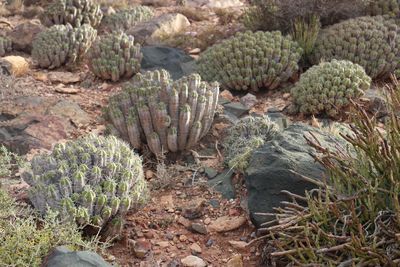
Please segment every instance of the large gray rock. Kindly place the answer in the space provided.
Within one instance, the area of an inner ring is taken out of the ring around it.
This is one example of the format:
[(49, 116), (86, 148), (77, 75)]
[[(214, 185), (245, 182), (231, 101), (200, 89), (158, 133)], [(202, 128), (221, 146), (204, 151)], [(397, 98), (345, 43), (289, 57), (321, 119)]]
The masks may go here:
[(286, 195), (280, 192), (286, 190), (299, 195), (304, 195), (305, 191), (316, 187), (315, 185), (302, 179), (291, 171), (310, 178), (322, 179), (325, 174), (325, 169), (311, 157), (310, 153), (316, 152), (306, 142), (303, 136), (311, 131), (321, 143), (323, 147), (332, 148), (339, 144), (345, 145), (345, 141), (331, 136), (331, 134), (310, 126), (303, 124), (293, 124), (278, 134), (274, 139), (255, 151), (251, 158), (249, 166), (245, 173), (245, 180), (248, 193), (248, 206), (252, 222), (258, 227), (269, 218), (254, 214), (259, 212), (264, 213), (268, 213), (273, 212), (273, 208), (280, 206), (281, 201), (289, 201)]
[(136, 25), (133, 28), (128, 30), (127, 34), (133, 35), (135, 37), (135, 41), (143, 44), (154, 45), (160, 44), (162, 39), (173, 35), (181, 32), (187, 28), (190, 24), (189, 20), (183, 15), (178, 13), (167, 13)]
[(13, 30), (8, 33), (8, 37), (12, 40), (13, 45), (13, 49), (20, 51), (27, 52), (25, 53), (30, 53), (32, 48), (32, 42), (36, 35), (45, 29), (45, 28), (41, 23), (39, 20), (30, 20), (28, 21), (20, 24), (16, 26)]
[(50, 254), (42, 265), (44, 267), (70, 267), (74, 266), (75, 267), (111, 267), (111, 265), (106, 262), (102, 257), (97, 254), (93, 252), (87, 251), (72, 251), (64, 246), (60, 246), (55, 248)]
[(152, 70), (161, 68), (165, 69), (169, 71), (173, 79), (178, 79), (195, 71), (195, 63), (193, 58), (183, 52), (182, 50), (174, 48), (163, 46), (144, 46), (141, 50), (143, 54), (143, 59), (141, 65), (142, 70)]

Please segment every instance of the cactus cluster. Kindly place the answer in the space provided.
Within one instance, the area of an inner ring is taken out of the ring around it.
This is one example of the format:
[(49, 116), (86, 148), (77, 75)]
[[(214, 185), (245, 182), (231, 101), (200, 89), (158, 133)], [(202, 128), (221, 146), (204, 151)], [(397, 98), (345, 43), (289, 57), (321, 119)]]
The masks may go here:
[(37, 61), (38, 65), (43, 68), (47, 68), (51, 69), (59, 67), (62, 65), (68, 65), (79, 61), (87, 52), (97, 35), (97, 31), (87, 24), (74, 28), (69, 24), (65, 25), (54, 25), (40, 33), (36, 37), (33, 42), (32, 56), (35, 61)]
[(107, 112), (107, 116), (112, 123), (114, 130), (123, 139), (129, 141), (132, 146), (137, 149), (141, 149), (145, 141), (151, 151), (158, 156), (164, 153), (181, 151), (191, 147), (199, 141), (210, 129), (218, 102), (219, 86), (216, 82), (210, 84), (201, 80), (199, 74), (192, 74), (175, 81), (170, 80), (170, 74), (164, 70), (158, 70), (135, 75), (131, 82), (127, 83), (121, 93), (112, 97)]
[(84, 24), (89, 24), (93, 27), (97, 27), (100, 23), (103, 17), (103, 14), (100, 8), (99, 4), (92, 0), (56, 0), (47, 7), (45, 11), (41, 17), (41, 20), (44, 25), (49, 26), (60, 24), (70, 24), (75, 27), (78, 27)]
[(368, 75), (374, 79), (379, 78), (384, 78), (394, 71), (400, 61), (400, 31), (394, 20), (384, 16), (367, 17), (367, 16), (348, 20), (331, 26), (321, 31), (320, 35), (317, 39), (311, 60), (315, 65), (322, 61), (329, 61), (333, 59), (342, 60), (348, 60), (360, 65), (365, 69)]
[(11, 52), (12, 48), (12, 41), (6, 37), (4, 37), (0, 36), (0, 56), (4, 56), (6, 53)]
[(83, 138), (63, 144), (57, 144), (50, 155), (41, 155), (34, 157), (28, 170), (23, 173), (23, 178), (31, 187), (29, 191), (29, 199), (40, 213), (44, 215), (50, 210), (58, 212), (61, 220), (75, 221), (81, 225), (92, 224), (99, 227), (105, 227), (109, 222), (113, 224), (122, 221), (122, 217), (130, 208), (141, 205), (147, 198), (147, 186), (143, 175), (142, 162), (139, 156), (133, 153), (128, 144), (112, 136), (104, 137), (90, 135)]
[(279, 31), (269, 32), (252, 32), (248, 31), (244, 33), (238, 33), (233, 37), (209, 48), (201, 55), (198, 64), (200, 74), (205, 80), (221, 82), (221, 86), (229, 89), (242, 90), (252, 90), (256, 91), (261, 88), (273, 89), (279, 86), (283, 82), (287, 81), (298, 69), (298, 63), (302, 55), (302, 50), (297, 43), (292, 40), (290, 36), (284, 37)]
[(108, 30), (112, 32), (117, 30), (121, 30), (125, 31), (131, 28), (140, 22), (145, 21), (151, 19), (154, 15), (153, 11), (149, 7), (145, 6), (139, 6), (141, 5), (126, 9), (120, 10), (110, 15), (104, 17), (102, 24)]
[(96, 40), (88, 52), (89, 64), (90, 69), (96, 76), (106, 80), (118, 81), (122, 77), (129, 78), (140, 71), (140, 67), (142, 56), (140, 44), (134, 44), (134, 37), (121, 32), (116, 33), (112, 33)]
[(386, 15), (396, 16), (400, 11), (400, 1), (398, 0), (374, 0), (369, 3), (369, 14), (374, 16), (377, 15)]
[(325, 111), (330, 116), (336, 116), (341, 108), (349, 104), (349, 100), (361, 96), (364, 90), (368, 89), (371, 83), (371, 79), (362, 67), (347, 60), (333, 60), (330, 62), (324, 62), (314, 66), (307, 70), (300, 78), (292, 90), (292, 94), (294, 103), (294, 111), (298, 111), (304, 114), (317, 114)]
[(223, 143), (224, 150), (225, 164), (232, 168), (243, 171), (247, 168), (251, 156), (254, 150), (263, 145), (264, 143), (273, 139), (277, 133), (279, 129), (278, 125), (270, 120), (269, 117), (264, 115), (265, 116), (248, 116), (241, 119), (233, 126), (228, 129), (228, 134)]

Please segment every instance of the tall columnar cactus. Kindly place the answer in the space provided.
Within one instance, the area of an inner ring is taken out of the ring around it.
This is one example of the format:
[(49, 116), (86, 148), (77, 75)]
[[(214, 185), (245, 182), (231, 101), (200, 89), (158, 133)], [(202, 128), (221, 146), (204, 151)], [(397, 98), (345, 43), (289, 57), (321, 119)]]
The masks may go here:
[(292, 41), (290, 36), (284, 37), (279, 31), (271, 32), (252, 32), (248, 31), (244, 33), (238, 33), (233, 37), (218, 44), (213, 46), (202, 53), (198, 62), (199, 72), (204, 79), (210, 81), (216, 80), (223, 86), (230, 89), (241, 90), (252, 90), (256, 91), (261, 88), (273, 89), (279, 86), (283, 82), (287, 81), (298, 69), (298, 62), (302, 55), (302, 50), (296, 42)]
[(37, 61), (40, 67), (52, 69), (59, 67), (62, 65), (67, 65), (72, 64), (82, 59), (82, 58), (87, 52), (97, 35), (97, 31), (87, 24), (74, 28), (69, 24), (65, 25), (55, 25), (38, 34), (34, 40), (33, 43), (32, 55), (33, 59)]
[(47, 26), (51, 26), (57, 24), (70, 24), (75, 27), (78, 27), (84, 24), (89, 24), (93, 27), (97, 27), (100, 23), (103, 17), (103, 14), (100, 8), (99, 4), (92, 0), (54, 0), (46, 9), (41, 18), (42, 23)]
[(33, 158), (30, 168), (23, 174), (23, 178), (31, 187), (29, 191), (29, 199), (41, 214), (45, 214), (49, 209), (58, 212), (62, 220), (73, 220), (81, 225), (92, 224), (103, 228), (110, 223), (118, 225), (124, 215), (130, 208), (141, 205), (147, 198), (147, 188), (143, 173), (141, 158), (133, 152), (126, 143), (114, 137), (103, 137), (90, 135), (83, 138), (63, 144), (57, 144), (50, 155), (40, 155)]
[(134, 37), (126, 35), (125, 33), (120, 32), (107, 35), (98, 39), (93, 45), (89, 51), (88, 55), (89, 59), (89, 67), (94, 74), (102, 79), (116, 81), (122, 77), (129, 78), (140, 71), (140, 65), (142, 58), (142, 54), (140, 50), (140, 44), (134, 44)]
[(333, 59), (344, 60), (348, 60), (360, 65), (365, 69), (367, 74), (374, 79), (379, 78), (385, 78), (396, 69), (400, 61), (400, 28), (396, 25), (395, 20), (382, 16), (377, 16), (373, 17), (361, 17), (345, 21), (331, 26), (321, 31), (321, 33), (316, 42), (313, 55), (311, 59), (315, 65), (322, 61), (329, 61)]
[(132, 82), (127, 84), (121, 93), (111, 98), (107, 111), (107, 115), (113, 126), (122, 138), (129, 141), (133, 148), (140, 149), (145, 141), (151, 151), (158, 156), (164, 153), (181, 151), (195, 145), (210, 129), (218, 102), (219, 86), (216, 82), (210, 84), (202, 81), (198, 74), (192, 74), (175, 81), (171, 80), (168, 72), (164, 70), (138, 74), (134, 77)]
[(368, 13), (372, 15), (388, 15), (395, 16), (399, 14), (400, 12), (400, 1), (398, 0), (373, 0), (375, 1), (370, 1), (369, 6), (369, 11)]
[(12, 41), (6, 37), (4, 37), (0, 36), (0, 56), (4, 56), (6, 53), (11, 52), (12, 48)]
[(154, 16), (153, 12), (149, 7), (145, 6), (139, 6), (141, 5), (130, 8), (118, 11), (112, 14), (105, 17), (102, 23), (107, 30), (111, 31), (122, 30), (124, 31), (129, 29), (134, 26), (140, 22), (149, 20)]
[(372, 79), (367, 75), (362, 67), (349, 61), (343, 60), (333, 60), (330, 62), (324, 62), (312, 67), (303, 74), (292, 90), (292, 94), (294, 103), (294, 111), (298, 111), (304, 114), (316, 114), (324, 112), (331, 116), (337, 115), (339, 110), (349, 104), (349, 100), (359, 97), (363, 94), (363, 91), (369, 88)]

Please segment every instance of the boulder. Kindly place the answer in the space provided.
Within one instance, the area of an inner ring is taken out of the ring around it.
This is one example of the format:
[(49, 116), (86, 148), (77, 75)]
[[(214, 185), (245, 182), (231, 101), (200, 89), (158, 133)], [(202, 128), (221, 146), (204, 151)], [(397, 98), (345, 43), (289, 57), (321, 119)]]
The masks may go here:
[(163, 46), (144, 46), (141, 50), (143, 54), (143, 59), (141, 63), (141, 68), (146, 71), (151, 70), (162, 68), (167, 70), (171, 75), (173, 79), (178, 79), (193, 72), (195, 63), (193, 58), (183, 52), (182, 50), (174, 48)]
[(92, 266), (101, 267), (109, 267), (113, 266), (108, 263), (100, 256), (94, 252), (88, 251), (72, 251), (68, 249), (68, 248), (64, 246), (54, 248), (45, 261), (42, 265), (44, 267), (68, 267), (72, 266), (87, 267), (94, 267)]
[(239, 0), (189, 0), (187, 4), (189, 6), (199, 6), (211, 8), (226, 8), (239, 7), (243, 6), (243, 3)]
[(248, 206), (252, 222), (258, 227), (269, 218), (254, 213), (267, 213), (274, 212), (273, 208), (280, 206), (281, 201), (289, 201), (290, 199), (280, 191), (286, 190), (299, 195), (304, 195), (306, 190), (315, 189), (315, 185), (302, 179), (292, 171), (309, 178), (322, 179), (325, 174), (325, 169), (318, 163), (314, 160), (310, 154), (315, 153), (315, 150), (307, 144), (304, 135), (312, 132), (320, 142), (323, 147), (334, 149), (339, 144), (345, 146), (345, 141), (332, 136), (332, 134), (304, 124), (292, 124), (278, 134), (275, 138), (256, 150), (252, 155), (249, 166), (245, 172), (245, 181), (248, 192)]
[(178, 13), (167, 13), (169, 14), (164, 14), (147, 21), (139, 23), (132, 28), (127, 31), (127, 34), (133, 35), (135, 37), (135, 41), (144, 44), (151, 45), (155, 45), (160, 44), (160, 41), (164, 38), (175, 34), (181, 32), (187, 28), (190, 24), (189, 20), (183, 15)]
[(220, 174), (214, 178), (208, 181), (209, 186), (215, 190), (216, 190), (221, 193), (223, 198), (229, 199), (233, 199), (237, 196), (236, 195), (234, 187), (232, 183), (233, 170), (227, 169)]
[(27, 52), (25, 53), (30, 53), (32, 48), (32, 42), (37, 34), (44, 30), (45, 28), (41, 23), (39, 20), (35, 19), (34, 20), (30, 20), (26, 22), (24, 22), (18, 25), (11, 31), (7, 34), (8, 36), (11, 40), (13, 44), (13, 49), (20, 51)]
[(47, 113), (51, 115), (55, 115), (63, 117), (71, 121), (73, 124), (78, 125), (85, 125), (89, 124), (91, 120), (88, 114), (80, 108), (80, 107), (77, 103), (67, 100), (61, 100), (53, 106), (48, 109)]

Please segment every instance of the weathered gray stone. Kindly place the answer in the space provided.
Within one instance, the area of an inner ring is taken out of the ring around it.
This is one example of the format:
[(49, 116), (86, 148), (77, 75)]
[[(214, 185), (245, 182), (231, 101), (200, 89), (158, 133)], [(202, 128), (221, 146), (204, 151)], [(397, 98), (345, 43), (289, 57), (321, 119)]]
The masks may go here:
[(45, 28), (41, 23), (39, 20), (29, 20), (29, 21), (22, 23), (18, 25), (11, 31), (6, 35), (12, 40), (13, 44), (13, 49), (20, 51), (27, 52), (25, 53), (30, 53), (32, 48), (32, 42), (36, 35), (45, 29)]
[(190, 24), (189, 20), (183, 15), (178, 13), (167, 13), (144, 22), (139, 23), (132, 28), (127, 31), (127, 34), (133, 35), (135, 37), (135, 41), (143, 44), (152, 45), (156, 45), (161, 44), (162, 39), (173, 35), (181, 32), (187, 28)]
[(42, 265), (44, 267), (72, 267), (70, 266), (79, 267), (111, 267), (111, 265), (106, 262), (102, 257), (95, 253), (90, 251), (72, 251), (65, 247), (66, 246), (62, 246), (54, 249), (49, 255), (45, 261)]
[(141, 63), (142, 70), (151, 70), (158, 69), (162, 68), (167, 70), (171, 75), (173, 79), (178, 79), (193, 72), (193, 68), (187, 68), (188, 64), (195, 64), (193, 58), (186, 54), (181, 50), (174, 48), (163, 46), (144, 46), (141, 50), (143, 54), (143, 59)]
[(250, 110), (250, 109), (245, 106), (241, 103), (235, 102), (231, 102), (224, 105), (224, 109), (226, 113), (230, 113), (234, 115), (239, 118)]
[(229, 199), (234, 199), (236, 196), (234, 188), (232, 182), (233, 170), (227, 169), (213, 179), (208, 181), (209, 186), (216, 190), (220, 192), (224, 198)]
[(289, 200), (285, 194), (281, 193), (283, 189), (299, 195), (304, 195), (305, 191), (316, 187), (315, 185), (306, 181), (295, 174), (292, 171), (304, 176), (317, 179), (322, 179), (325, 174), (325, 169), (311, 157), (310, 153), (316, 152), (306, 142), (303, 136), (311, 131), (321, 143), (322, 147), (334, 148), (338, 143), (345, 145), (344, 140), (335, 138), (331, 134), (310, 126), (303, 124), (293, 124), (279, 133), (273, 140), (268, 142), (254, 152), (251, 158), (249, 166), (245, 173), (245, 180), (248, 193), (248, 206), (252, 222), (257, 226), (265, 222), (267, 218), (254, 214), (259, 212), (264, 213), (273, 212), (273, 207), (279, 207), (281, 202)]
[(47, 113), (51, 115), (55, 115), (63, 117), (70, 120), (76, 125), (85, 125), (89, 124), (91, 120), (90, 119), (89, 115), (84, 111), (83, 111), (77, 103), (67, 100), (61, 100), (56, 104), (48, 109)]

